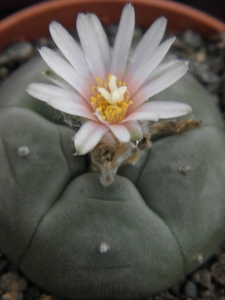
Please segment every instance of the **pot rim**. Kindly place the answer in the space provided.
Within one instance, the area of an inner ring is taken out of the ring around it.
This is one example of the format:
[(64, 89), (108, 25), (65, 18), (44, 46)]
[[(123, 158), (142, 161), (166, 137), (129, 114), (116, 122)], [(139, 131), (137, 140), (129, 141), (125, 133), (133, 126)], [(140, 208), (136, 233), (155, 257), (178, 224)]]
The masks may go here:
[[(0, 43), (0, 50), (12, 41), (15, 40), (34, 40), (38, 37), (36, 32), (40, 29), (40, 35), (49, 35), (47, 31), (48, 29), (48, 24), (54, 19), (53, 15), (57, 12), (62, 12), (70, 7), (74, 9), (73, 28), (75, 22), (76, 16), (79, 11), (93, 11), (93, 7), (98, 7), (98, 11), (101, 8), (110, 15), (111, 11), (112, 10), (105, 7), (111, 5), (120, 7), (120, 12), (123, 5), (128, 2), (121, 0), (55, 0), (53, 1), (49, 1), (37, 4), (19, 11), (0, 21), (0, 34), (1, 38)], [(225, 30), (225, 23), (207, 14), (189, 6), (172, 1), (162, 0), (133, 0), (132, 3), (135, 7), (143, 8), (150, 7), (154, 10), (158, 11), (162, 11), (165, 16), (170, 16), (169, 23), (173, 23), (178, 31), (183, 30), (188, 28), (196, 30), (200, 24), (200, 28), (199, 32), (203, 35), (208, 35), (212, 32), (221, 31)], [(30, 27), (31, 24), (43, 19), (44, 16), (43, 24), (34, 30), (34, 25)], [(109, 23), (109, 18), (100, 15), (100, 19), (106, 24)], [(189, 23), (189, 27), (184, 27), (184, 22)], [(174, 20), (173, 14), (178, 16), (178, 20)], [(41, 30), (41, 27), (47, 26), (45, 31)], [(117, 17), (117, 22), (119, 21), (120, 13)], [(141, 24), (146, 28), (147, 24)], [(172, 26), (168, 26), (169, 29), (174, 27)], [(77, 11), (75, 11), (75, 7), (78, 7)], [(148, 26), (151, 24), (148, 20)], [(80, 6), (82, 10), (78, 10)]]

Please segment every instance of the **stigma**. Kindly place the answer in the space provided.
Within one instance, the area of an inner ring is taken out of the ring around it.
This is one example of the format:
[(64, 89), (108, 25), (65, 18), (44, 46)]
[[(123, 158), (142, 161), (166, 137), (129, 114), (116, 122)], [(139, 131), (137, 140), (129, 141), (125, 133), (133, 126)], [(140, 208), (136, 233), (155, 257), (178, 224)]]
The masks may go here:
[(117, 102), (120, 103), (124, 98), (124, 94), (127, 90), (127, 87), (125, 86), (117, 87), (116, 79), (115, 75), (111, 76), (109, 82), (108, 81), (108, 86), (110, 91), (106, 91), (108, 90), (102, 87), (98, 88), (98, 90), (101, 94), (108, 102), (110, 104), (116, 104)]
[(119, 81), (117, 77), (113, 75), (109, 74), (104, 84), (100, 78), (96, 78), (97, 85), (92, 87), (93, 95), (90, 100), (90, 103), (98, 118), (109, 123), (116, 124), (122, 121), (126, 114), (128, 107), (133, 103), (130, 99), (128, 90), (125, 82)]

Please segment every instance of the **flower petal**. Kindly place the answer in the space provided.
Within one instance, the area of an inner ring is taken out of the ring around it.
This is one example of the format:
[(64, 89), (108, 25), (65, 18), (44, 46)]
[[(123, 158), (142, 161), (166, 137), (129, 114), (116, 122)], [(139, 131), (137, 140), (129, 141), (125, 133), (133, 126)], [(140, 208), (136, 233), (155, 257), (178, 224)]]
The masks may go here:
[(89, 99), (91, 94), (91, 87), (87, 85), (87, 84), (80, 75), (74, 69), (71, 65), (60, 56), (52, 50), (46, 47), (42, 47), (41, 50), (39, 50), (42, 57), (50, 68), (58, 75), (61, 77), (75, 88), (85, 99)]
[(123, 78), (127, 64), (130, 49), (133, 36), (135, 22), (134, 9), (132, 5), (131, 4), (127, 4), (124, 8), (122, 14), (114, 46), (113, 50), (113, 54), (111, 67), (110, 70), (110, 74), (114, 75), (121, 79)]
[(140, 120), (149, 121), (158, 121), (159, 117), (158, 113), (153, 111), (146, 111), (146, 110), (143, 104), (134, 111), (135, 112), (130, 113), (127, 117), (126, 116), (120, 124), (125, 123), (129, 121), (142, 121)]
[(77, 156), (78, 155), (83, 155), (89, 152), (98, 144), (101, 139), (109, 130), (109, 128), (99, 123), (91, 121), (87, 121), (89, 122), (85, 122), (75, 136), (74, 141)]
[(102, 26), (96, 16), (92, 14), (79, 14), (77, 20), (77, 28), (82, 47), (86, 57), (87, 63), (94, 77), (94, 78), (99, 77), (104, 80), (105, 80), (109, 72), (109, 64), (111, 59), (111, 55), (109, 46), (107, 38)]
[(165, 64), (158, 68), (151, 74), (149, 78), (137, 92), (132, 98), (133, 102), (134, 102), (132, 106), (130, 106), (129, 112), (133, 111), (144, 102), (149, 98), (160, 92), (170, 86), (178, 80), (187, 72), (188, 68), (188, 63), (182, 61), (176, 60)]
[(74, 88), (67, 82), (55, 73), (50, 69), (47, 69), (46, 71), (41, 74), (45, 77), (44, 78), (58, 86), (62, 88), (67, 89), (73, 91), (74, 91)]
[(146, 60), (141, 60), (141, 57), (140, 60), (139, 65), (133, 73), (133, 75), (129, 82), (129, 91), (132, 99), (132, 95), (135, 93), (154, 70), (161, 62), (167, 53), (169, 49), (173, 43), (175, 39), (174, 37), (167, 40), (157, 47), (157, 48), (153, 54), (145, 59)]
[(124, 125), (115, 124), (111, 124), (110, 123), (109, 128), (117, 139), (120, 141), (118, 142), (125, 143), (130, 141), (130, 134), (128, 130)]
[(69, 62), (88, 84), (91, 86), (95, 83), (95, 81), (89, 69), (84, 55), (80, 47), (76, 42), (74, 39), (62, 25), (55, 21), (51, 22), (51, 23), (49, 27), (51, 35), (53, 39), (57, 46)]
[(131, 78), (132, 75), (142, 61), (146, 62), (147, 58), (149, 58), (158, 46), (162, 39), (166, 29), (167, 21), (165, 17), (160, 17), (151, 25), (139, 43), (134, 51), (132, 56), (130, 59), (130, 63), (124, 79), (124, 81), (128, 82)]
[(93, 28), (95, 31), (97, 40), (101, 53), (101, 59), (103, 60), (105, 68), (106, 75), (108, 76), (109, 69), (111, 61), (111, 51), (109, 43), (108, 38), (102, 25), (99, 19), (95, 14), (91, 14), (90, 17), (93, 27)]
[(78, 94), (74, 91), (68, 90), (63, 89), (63, 88), (52, 85), (41, 83), (33, 83), (27, 86), (27, 92), (32, 96), (42, 101), (47, 102), (51, 98), (59, 98), (63, 101), (64, 99), (72, 102), (76, 102), (77, 104), (86, 106), (87, 108), (87, 104), (85, 100)]
[(192, 108), (187, 104), (178, 102), (170, 101), (151, 101), (142, 105), (142, 108), (149, 111), (153, 111), (159, 114), (159, 119), (164, 119), (173, 118), (181, 116), (188, 114), (192, 112)]
[(137, 122), (128, 122), (123, 124), (128, 130), (130, 134), (131, 138), (132, 139), (136, 141), (140, 141), (143, 137), (143, 132), (141, 127), (139, 123)]
[(49, 105), (58, 110), (68, 114), (85, 118), (96, 121), (96, 117), (94, 115), (85, 105), (79, 104), (75, 102), (71, 102), (71, 101), (59, 98), (50, 98), (47, 102)]

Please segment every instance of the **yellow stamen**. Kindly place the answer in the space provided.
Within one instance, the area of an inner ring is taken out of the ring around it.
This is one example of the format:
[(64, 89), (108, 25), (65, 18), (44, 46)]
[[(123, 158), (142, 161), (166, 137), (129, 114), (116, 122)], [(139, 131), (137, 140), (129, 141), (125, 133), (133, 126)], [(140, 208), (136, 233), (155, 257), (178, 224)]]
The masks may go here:
[[(103, 120), (113, 124), (117, 124), (125, 118), (128, 107), (134, 103), (130, 99), (128, 90), (124, 87), (126, 87), (126, 83), (118, 80), (116, 77), (116, 84), (118, 81), (118, 85), (112, 85), (111, 83), (111, 88), (113, 86), (114, 90), (110, 90), (109, 83), (111, 79), (111, 82), (115, 82), (115, 76), (109, 74), (105, 82), (102, 82), (101, 78), (96, 78), (96, 86), (92, 86), (92, 92), (93, 94), (90, 99), (90, 103), (94, 111), (101, 115)], [(105, 93), (102, 88), (106, 90)], [(102, 94), (106, 97), (105, 99)]]

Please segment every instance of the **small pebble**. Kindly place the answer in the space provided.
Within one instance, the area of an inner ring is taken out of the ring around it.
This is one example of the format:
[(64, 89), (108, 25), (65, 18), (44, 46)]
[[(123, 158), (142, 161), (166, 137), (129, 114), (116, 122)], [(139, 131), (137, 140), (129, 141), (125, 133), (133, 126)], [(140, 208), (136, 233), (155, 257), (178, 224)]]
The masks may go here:
[(225, 285), (225, 262), (218, 262), (214, 264), (213, 264), (212, 268), (212, 272), (213, 276), (217, 282), (221, 284), (221, 285)]
[(180, 51), (180, 55), (183, 56), (186, 54), (188, 54), (188, 56), (194, 53), (194, 51), (192, 47), (187, 46), (184, 42), (180, 37), (176, 37), (176, 39), (173, 44), (172, 46), (172, 50), (174, 48), (179, 51)]
[(39, 300), (54, 300), (54, 297), (51, 295), (45, 294), (41, 294), (40, 298), (36, 299)]
[(207, 269), (204, 269), (197, 271), (193, 274), (192, 279), (195, 283), (198, 283), (205, 287), (209, 288), (211, 283), (211, 277), (210, 273)]
[(193, 48), (198, 48), (202, 46), (202, 40), (201, 36), (197, 33), (191, 30), (186, 30), (183, 34), (183, 39), (185, 43)]
[(10, 58), (13, 61), (20, 61), (20, 62), (25, 60), (31, 57), (33, 53), (34, 49), (31, 43), (25, 42), (21, 42), (19, 43), (14, 43), (11, 45), (6, 49), (6, 53)]
[(4, 300), (22, 300), (23, 296), (23, 295), (22, 293), (10, 292), (9, 293), (3, 294), (1, 299)]
[(216, 74), (209, 70), (208, 66), (198, 63), (193, 63), (192, 65), (194, 69), (194, 75), (197, 76), (200, 81), (205, 84), (211, 84), (218, 83), (219, 82), (219, 78)]
[(28, 155), (29, 155), (30, 151), (28, 147), (26, 146), (20, 146), (22, 147), (18, 148), (18, 154), (20, 157), (24, 157)]
[(193, 53), (190, 57), (190, 59), (198, 62), (201, 63), (205, 62), (206, 58), (206, 53), (204, 48), (203, 47), (200, 51)]
[(32, 44), (27, 42), (16, 42), (7, 47), (4, 52), (0, 54), (0, 65), (4, 65), (16, 62), (17, 63), (23, 62), (32, 56), (34, 51), (34, 48)]
[(14, 292), (16, 293), (25, 291), (27, 288), (27, 280), (23, 277), (18, 274), (19, 273), (13, 272), (8, 272), (1, 277), (0, 282), (0, 288), (5, 291), (8, 292)]
[(187, 297), (189, 297), (196, 298), (197, 296), (197, 288), (194, 282), (190, 281), (186, 281), (188, 282), (185, 284), (184, 290)]

